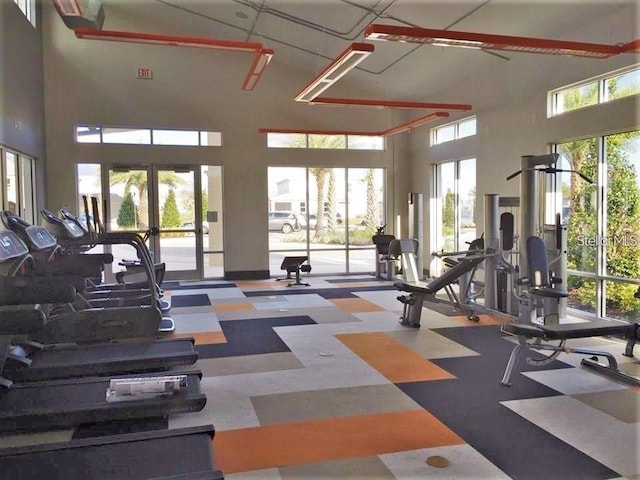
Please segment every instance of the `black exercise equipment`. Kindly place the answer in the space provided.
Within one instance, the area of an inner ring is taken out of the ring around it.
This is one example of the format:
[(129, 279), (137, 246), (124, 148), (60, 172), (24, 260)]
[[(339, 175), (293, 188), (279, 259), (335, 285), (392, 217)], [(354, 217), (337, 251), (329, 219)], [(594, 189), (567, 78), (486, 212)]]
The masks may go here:
[[(7, 353), (8, 357), (4, 370), (4, 376), (13, 381), (30, 381), (92, 375), (105, 375), (166, 370), (172, 367), (194, 364), (198, 357), (192, 338), (157, 340), (143, 338), (117, 343), (74, 345), (45, 345), (31, 340), (42, 338), (41, 331), (49, 332), (48, 336), (55, 336), (55, 327), (65, 323), (65, 314), (50, 319), (44, 304), (70, 302), (76, 297), (74, 288), (64, 282), (64, 278), (0, 277), (0, 327), (0, 331), (7, 335), (27, 335), (29, 340), (13, 341), (17, 345)], [(1, 231), (0, 237), (0, 264), (2, 268), (11, 260), (17, 258), (20, 263), (25, 263), (26, 247), (12, 231)], [(101, 337), (97, 334), (90, 342)], [(94, 321), (88, 316), (86, 323)], [(111, 321), (121, 322), (112, 316)], [(7, 267), (12, 271), (16, 267)]]
[(311, 271), (311, 265), (307, 263), (309, 258), (306, 256), (286, 256), (283, 260), (280, 266), (281, 270), (286, 270), (287, 276), (283, 279), (277, 279), (278, 281), (283, 280), (293, 280), (292, 273), (295, 273), (295, 282), (291, 282), (287, 284), (287, 287), (296, 286), (309, 286), (309, 283), (303, 283), (301, 280), (301, 272), (308, 273)]
[[(93, 222), (89, 221), (85, 224), (65, 209), (60, 209), (60, 218), (45, 209), (40, 212), (47, 222), (47, 228), (53, 232), (65, 249), (85, 251), (99, 244), (113, 244), (118, 242), (110, 241), (116, 236), (122, 236), (126, 240), (121, 243), (132, 245), (135, 249), (139, 259), (134, 261), (124, 260), (118, 263), (127, 269), (123, 272), (116, 272), (115, 276), (118, 283), (114, 284), (101, 284), (101, 278), (96, 283), (91, 290), (93, 300), (106, 292), (113, 291), (119, 296), (139, 294), (142, 290), (136, 289), (150, 289), (152, 284), (155, 291), (159, 308), (164, 313), (168, 313), (170, 306), (169, 302), (160, 299), (161, 293), (160, 285), (163, 281), (166, 267), (164, 263), (154, 263), (146, 244), (150, 235), (158, 235), (158, 229), (150, 228), (142, 237), (134, 232), (107, 232), (101, 221), (97, 198), (92, 197), (93, 217)], [(171, 331), (171, 318), (167, 318), (162, 321), (161, 332)], [(83, 195), (83, 201), (85, 205), (85, 217), (89, 218), (87, 197)], [(149, 269), (154, 273), (153, 281), (146, 276)], [(151, 267), (146, 268), (145, 264)]]
[[(30, 225), (12, 212), (4, 211), (0, 215), (4, 224), (12, 231), (27, 245), (34, 260), (33, 267), (33, 274), (44, 277), (75, 276), (80, 277), (73, 284), (82, 296), (74, 303), (74, 307), (81, 309), (103, 307), (118, 307), (148, 305), (155, 299), (148, 290), (128, 291), (126, 296), (122, 292), (102, 291), (100, 295), (89, 292), (87, 286), (89, 282), (101, 282), (104, 265), (113, 261), (113, 256), (109, 254), (85, 254), (64, 252), (53, 235), (45, 227)], [(72, 226), (73, 222), (65, 219), (64, 224), (65, 228)], [(71, 231), (78, 232), (77, 228)]]
[(65, 480), (80, 479), (103, 480), (222, 480), (223, 476), (221, 471), (215, 469), (211, 446), (214, 435), (213, 425), (170, 430), (159, 430), (73, 440), (59, 443), (0, 449), (0, 468), (3, 478), (21, 480)]
[[(156, 373), (137, 374), (136, 377), (124, 376), (98, 378), (94, 377), (16, 384), (4, 377), (0, 377), (0, 432), (17, 432), (72, 427), (80, 424), (144, 418), (164, 417), (172, 413), (198, 411), (205, 407), (206, 397), (200, 391), (201, 371), (194, 370), (182, 372), (171, 371), (171, 377), (184, 376), (184, 387), (166, 395), (142, 396), (132, 396), (126, 401), (112, 402), (107, 393), (114, 379), (127, 380), (143, 378), (137, 382), (141, 384), (154, 381), (161, 384), (167, 376)], [(46, 318), (38, 307), (30, 306), (18, 306), (26, 310), (18, 317), (14, 315), (0, 315), (0, 372), (4, 371), (4, 365), (9, 355), (13, 336), (19, 334), (31, 335), (32, 331), (40, 330), (46, 323)], [(15, 307), (0, 307), (0, 313), (6, 313), (6, 309)]]
[[(3, 385), (5, 391), (0, 391), (0, 432), (9, 433), (67, 428), (85, 424), (145, 418), (160, 418), (176, 413), (201, 411), (206, 403), (206, 396), (200, 392), (201, 371), (197, 370), (189, 371), (172, 371), (170, 375), (185, 375), (187, 379), (187, 387), (170, 396), (147, 398), (133, 398), (129, 401), (111, 402), (107, 401), (107, 393), (111, 380), (116, 379), (132, 378), (131, 376), (94, 377), (16, 384)], [(134, 378), (145, 378), (163, 376), (156, 373), (137, 374)]]
[[(55, 343), (105, 341), (113, 339), (139, 337), (152, 337), (156, 335), (163, 319), (160, 310), (154, 305), (148, 305), (107, 308), (92, 308), (79, 310), (68, 304), (49, 315), (49, 320), (44, 329), (34, 333), (33, 339), (48, 344)], [(0, 275), (16, 274), (20, 269), (29, 269), (33, 262), (29, 254), (29, 250), (13, 231), (0, 231), (0, 243), (8, 246), (6, 252), (0, 252)], [(69, 281), (59, 280), (65, 284)]]
[[(410, 293), (396, 298), (403, 304), (403, 313), (400, 319), (401, 325), (420, 329), (420, 322), (423, 304), (425, 302), (452, 304), (458, 308), (463, 308), (461, 302), (451, 286), (464, 275), (470, 274), (485, 260), (486, 256), (476, 254), (475, 251), (483, 248), (485, 242), (480, 238), (471, 242), (467, 254), (458, 260), (450, 260), (446, 265), (450, 268), (441, 275), (428, 283), (399, 281), (393, 284), (398, 290)], [(443, 300), (436, 297), (437, 292), (444, 289), (447, 294), (448, 300)], [(478, 315), (467, 314), (470, 320), (479, 321)], [(461, 291), (461, 296), (466, 295)]]
[[(527, 358), (527, 363), (531, 365), (546, 365), (558, 357), (562, 353), (574, 353), (592, 356), (582, 360), (581, 364), (613, 378), (640, 387), (640, 379), (619, 370), (615, 357), (607, 352), (588, 349), (566, 347), (566, 341), (570, 339), (604, 336), (620, 336), (627, 340), (624, 356), (633, 357), (633, 349), (640, 337), (640, 324), (611, 320), (598, 320), (579, 323), (570, 323), (554, 325), (524, 324), (502, 324), (502, 332), (518, 337), (518, 342), (511, 354), (503, 375), (502, 384), (506, 386), (511, 385), (510, 378), (522, 349), (553, 352), (542, 359)], [(519, 284), (529, 287), (528, 294), (534, 298), (556, 300), (567, 297), (569, 293), (554, 286), (562, 281), (550, 276), (546, 250), (543, 240), (538, 237), (529, 237), (526, 242), (527, 248), (526, 255), (530, 277), (519, 280)], [(607, 365), (598, 361), (598, 357), (607, 358)], [(560, 341), (556, 346), (543, 342)]]
[(392, 241), (395, 240), (395, 236), (390, 234), (385, 234), (386, 225), (377, 227), (376, 232), (372, 237), (372, 242), (376, 247), (376, 269), (375, 273), (377, 277), (384, 278), (391, 280), (396, 272), (396, 267), (397, 259), (390, 256), (389, 251), (389, 246)]

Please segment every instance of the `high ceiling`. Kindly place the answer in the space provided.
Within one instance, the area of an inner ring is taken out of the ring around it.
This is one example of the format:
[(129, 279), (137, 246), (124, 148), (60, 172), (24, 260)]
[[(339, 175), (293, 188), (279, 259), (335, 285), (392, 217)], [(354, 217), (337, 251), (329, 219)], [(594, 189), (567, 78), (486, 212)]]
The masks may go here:
[[(601, 38), (594, 39), (588, 30), (580, 38), (574, 34), (580, 25), (586, 25), (619, 9), (638, 5), (637, 0), (548, 0), (544, 2), (536, 0), (297, 0), (102, 0), (106, 18), (103, 28), (111, 30), (132, 30), (132, 25), (140, 32), (259, 42), (275, 51), (274, 62), (280, 62), (308, 72), (310, 80), (351, 43), (363, 41), (363, 30), (371, 23), (376, 23), (484, 33), (603, 43)], [(395, 42), (374, 42), (376, 51), (348, 76), (381, 97), (396, 100), (421, 100), (440, 90), (453, 79), (471, 75), (479, 68), (498, 68), (515, 56), (528, 54), (509, 52), (495, 52), (406, 44)], [(636, 38), (637, 31), (612, 31), (608, 32), (609, 44), (626, 43)]]

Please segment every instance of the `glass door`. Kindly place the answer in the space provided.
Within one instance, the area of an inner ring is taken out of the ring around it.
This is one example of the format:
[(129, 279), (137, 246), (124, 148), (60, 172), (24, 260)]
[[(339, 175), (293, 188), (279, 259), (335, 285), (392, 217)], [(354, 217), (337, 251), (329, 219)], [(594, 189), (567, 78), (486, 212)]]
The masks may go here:
[[(107, 231), (126, 231), (135, 232), (148, 238), (147, 243), (155, 261), (165, 263), (166, 268), (165, 280), (202, 279), (202, 261), (203, 239), (202, 206), (201, 195), (195, 195), (196, 191), (201, 191), (199, 170), (196, 176), (196, 168), (191, 166), (177, 168), (149, 166), (119, 166), (105, 169), (103, 183), (107, 188), (103, 209), (105, 217), (104, 221)], [(124, 259), (135, 259), (135, 253), (131, 247), (123, 246), (112, 246), (116, 263)]]
[(196, 175), (196, 168), (190, 166), (177, 168), (154, 167), (152, 172), (154, 180), (152, 189), (154, 222), (159, 228), (159, 234), (152, 236), (152, 249), (155, 253), (157, 261), (165, 262), (166, 268), (165, 278), (172, 280), (202, 278), (203, 266), (202, 262), (203, 236), (205, 229), (202, 217), (202, 195), (194, 194), (201, 191), (201, 179), (199, 168)]

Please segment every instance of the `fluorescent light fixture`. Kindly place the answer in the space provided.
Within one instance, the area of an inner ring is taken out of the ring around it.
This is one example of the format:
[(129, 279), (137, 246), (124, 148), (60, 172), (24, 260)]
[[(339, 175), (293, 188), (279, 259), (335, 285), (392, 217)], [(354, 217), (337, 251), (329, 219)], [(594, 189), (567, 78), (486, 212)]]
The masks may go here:
[(445, 118), (449, 117), (449, 113), (445, 112), (434, 112), (427, 115), (396, 126), (380, 132), (345, 131), (343, 130), (320, 130), (298, 129), (259, 128), (259, 133), (273, 133), (296, 134), (338, 135), (347, 135), (370, 136), (380, 137), (381, 136), (390, 136), (406, 132), (414, 129), (427, 123), (441, 118)]
[(421, 126), (425, 124), (436, 120), (440, 118), (445, 118), (449, 117), (449, 113), (445, 112), (433, 112), (433, 113), (423, 116), (402, 124), (396, 126), (386, 130), (380, 133), (381, 136), (390, 136), (410, 131)]
[(312, 105), (340, 106), (347, 107), (362, 107), (392, 109), (417, 109), (446, 110), (467, 111), (472, 109), (472, 105), (466, 104), (434, 103), (428, 102), (417, 102), (401, 101), (381, 100), (359, 99), (324, 97), (316, 97), (308, 103)]
[(440, 30), (377, 24), (371, 24), (365, 30), (365, 39), (370, 40), (397, 41), (401, 42), (480, 49), (511, 51), (555, 55), (564, 55), (593, 58), (607, 58), (637, 48), (637, 44), (628, 50), (623, 50), (623, 46), (534, 38), (498, 35), (444, 30)]
[(78, 0), (52, 0), (54, 5), (58, 12), (60, 16), (82, 16), (82, 11), (77, 1)]
[(247, 52), (255, 53), (254, 59), (241, 87), (244, 90), (253, 90), (270, 62), (274, 54), (274, 50), (265, 48), (259, 43), (195, 37), (187, 37), (157, 34), (89, 29), (85, 28), (75, 28), (76, 38), (98, 40), (172, 46), (207, 48), (219, 50)]
[(247, 74), (242, 84), (242, 90), (253, 90), (264, 72), (264, 71), (269, 64), (274, 54), (273, 49), (262, 49), (257, 53)]
[(434, 46), (449, 47), (453, 47), (473, 49), (482, 49), (482, 42), (472, 41), (465, 41), (455, 40), (444, 38), (435, 38), (430, 44)]
[(301, 102), (309, 102), (318, 96), (360, 63), (374, 51), (374, 47), (372, 44), (360, 43), (353, 43), (334, 60), (306, 86), (296, 95), (295, 100)]
[(158, 34), (102, 30), (95, 30), (79, 28), (74, 30), (77, 38), (86, 39), (109, 41), (175, 46), (208, 48), (212, 49), (238, 51), (253, 52), (259, 52), (264, 49), (260, 43), (238, 41), (224, 40), (196, 37), (188, 37)]

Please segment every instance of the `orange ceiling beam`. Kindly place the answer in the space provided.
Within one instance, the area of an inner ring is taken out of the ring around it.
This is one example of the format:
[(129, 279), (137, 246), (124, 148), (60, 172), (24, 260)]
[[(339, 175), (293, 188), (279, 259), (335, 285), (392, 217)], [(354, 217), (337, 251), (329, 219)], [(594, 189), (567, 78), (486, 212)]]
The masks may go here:
[(391, 136), (409, 131), (436, 120), (449, 117), (449, 112), (434, 112), (429, 114), (404, 123), (382, 131), (373, 132), (369, 131), (330, 130), (306, 129), (289, 129), (267, 128), (260, 128), (258, 133), (273, 133), (296, 134), (340, 135), (378, 136)]
[(255, 57), (241, 86), (242, 90), (253, 90), (269, 64), (274, 54), (274, 50), (264, 48), (262, 44), (254, 42), (248, 42), (197, 37), (191, 37), (146, 33), (105, 30), (96, 30), (77, 27), (74, 31), (77, 38), (84, 39), (121, 42), (171, 46), (205, 48), (228, 51), (235, 51), (255, 53)]
[(366, 40), (396, 41), (401, 42), (477, 49), (498, 50), (554, 55), (566, 55), (593, 58), (606, 58), (623, 53), (622, 46), (536, 38), (500, 35), (409, 27), (391, 25), (371, 24), (365, 29), (364, 36)]
[(342, 106), (349, 107), (366, 107), (388, 109), (419, 109), (452, 110), (467, 111), (472, 109), (472, 105), (464, 104), (440, 103), (382, 100), (360, 99), (344, 98), (322, 97), (317, 97), (308, 103), (314, 105)]
[(260, 52), (264, 47), (259, 43), (205, 38), (146, 33), (118, 31), (104, 30), (95, 30), (78, 28), (74, 30), (76, 38), (109, 41), (137, 43), (171, 46), (196, 47), (224, 50), (252, 52)]

